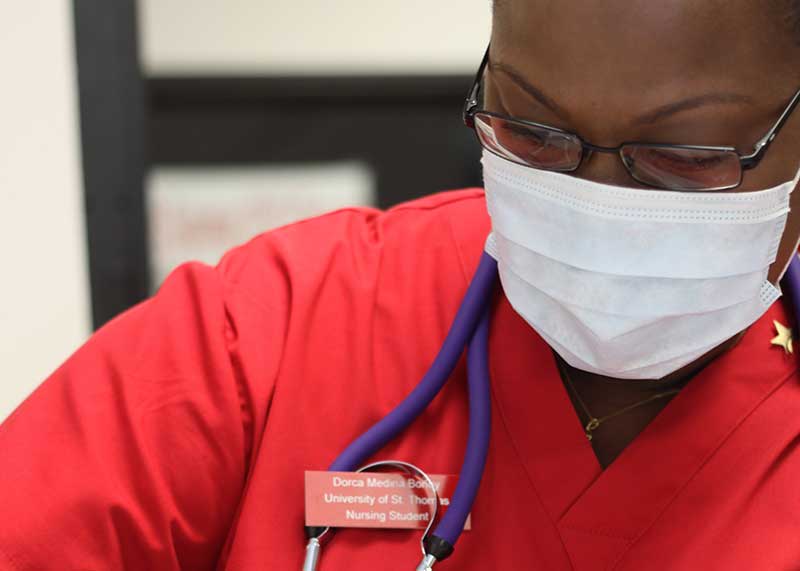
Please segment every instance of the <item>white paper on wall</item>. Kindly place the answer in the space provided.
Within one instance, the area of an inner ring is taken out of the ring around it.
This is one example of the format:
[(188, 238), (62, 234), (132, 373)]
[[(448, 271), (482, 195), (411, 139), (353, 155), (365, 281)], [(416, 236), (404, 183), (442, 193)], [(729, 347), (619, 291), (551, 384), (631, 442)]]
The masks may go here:
[(226, 250), (270, 229), (345, 206), (373, 206), (376, 202), (375, 176), (365, 163), (355, 162), (246, 167), (157, 167), (149, 177), (146, 192), (148, 223), (148, 238), (151, 269), (151, 291), (155, 291), (169, 272), (177, 265), (188, 260), (198, 260), (214, 265)]

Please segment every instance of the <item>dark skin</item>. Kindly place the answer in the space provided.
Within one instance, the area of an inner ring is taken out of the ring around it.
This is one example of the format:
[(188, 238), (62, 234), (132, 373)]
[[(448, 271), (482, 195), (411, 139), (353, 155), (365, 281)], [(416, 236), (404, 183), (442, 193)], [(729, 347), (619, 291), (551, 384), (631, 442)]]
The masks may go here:
[[(800, 49), (791, 29), (786, 25), (783, 4), (749, 0), (708, 1), (686, 0), (607, 0), (503, 0), (495, 9), (489, 69), (485, 78), (485, 108), (569, 130), (598, 145), (613, 146), (626, 141), (735, 146), (742, 154), (751, 152), (754, 144), (769, 128), (800, 85)], [(685, 387), (705, 365), (737, 344), (744, 330), (692, 363), (662, 379), (630, 381), (606, 377), (567, 367), (566, 374), (593, 415), (599, 418), (664, 390)], [(745, 173), (742, 185), (732, 192), (766, 189), (793, 178), (800, 163), (800, 110), (796, 110), (758, 167)], [(671, 400), (668, 396), (636, 408), (604, 423), (594, 433), (592, 444), (601, 466), (605, 469)], [(574, 175), (588, 180), (639, 188), (614, 154), (595, 154)], [(792, 192), (791, 210), (776, 260), (770, 267), (768, 279), (775, 283), (795, 250), (800, 234), (800, 190)], [(565, 384), (583, 426), (588, 420), (569, 386)]]

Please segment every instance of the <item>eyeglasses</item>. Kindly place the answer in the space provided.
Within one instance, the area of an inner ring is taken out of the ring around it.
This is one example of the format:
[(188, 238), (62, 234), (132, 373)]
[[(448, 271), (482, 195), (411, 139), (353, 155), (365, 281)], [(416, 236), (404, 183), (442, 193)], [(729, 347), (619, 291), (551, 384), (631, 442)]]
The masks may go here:
[(641, 142), (627, 142), (615, 147), (603, 147), (586, 142), (578, 135), (561, 129), (496, 113), (479, 108), (479, 95), (485, 69), (489, 60), (488, 47), (466, 100), (463, 112), (464, 123), (475, 131), (482, 147), (498, 156), (528, 167), (566, 173), (576, 171), (592, 152), (618, 154), (626, 170), (634, 180), (649, 187), (677, 191), (719, 191), (733, 189), (740, 185), (745, 171), (756, 167), (800, 100), (800, 89), (796, 92), (774, 125), (755, 145), (752, 154), (741, 156), (734, 147), (659, 144)]

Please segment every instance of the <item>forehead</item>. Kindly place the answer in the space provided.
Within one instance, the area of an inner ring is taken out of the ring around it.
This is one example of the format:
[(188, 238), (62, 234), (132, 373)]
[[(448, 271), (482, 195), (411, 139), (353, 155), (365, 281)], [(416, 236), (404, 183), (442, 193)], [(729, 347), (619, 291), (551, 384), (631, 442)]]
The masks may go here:
[(769, 97), (770, 90), (785, 94), (784, 85), (796, 83), (791, 64), (798, 58), (788, 56), (797, 50), (783, 12), (773, 0), (625, 0), (502, 0), (496, 10), (492, 41), (493, 57), (515, 67), (519, 72), (554, 91), (553, 97), (569, 98), (585, 94), (588, 85), (599, 100), (612, 95), (615, 100), (641, 101), (651, 95), (661, 102), (670, 96), (678, 97), (715, 87)]

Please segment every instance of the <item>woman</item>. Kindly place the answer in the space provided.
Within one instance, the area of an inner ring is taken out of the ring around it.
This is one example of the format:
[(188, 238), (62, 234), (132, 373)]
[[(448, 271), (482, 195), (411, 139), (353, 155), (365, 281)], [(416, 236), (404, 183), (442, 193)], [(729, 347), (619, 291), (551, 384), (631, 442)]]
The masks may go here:
[[(388, 210), (344, 209), (266, 233), (227, 253), (216, 268), (190, 262), (175, 269), (156, 295), (103, 327), (21, 405), (0, 429), (0, 570), (52, 569), (300, 569), (304, 554), (304, 470), (325, 470), (348, 443), (387, 413), (412, 390), (438, 351), (484, 248), (497, 258), (501, 285), (493, 296), (488, 353), (493, 396), (490, 448), (470, 524), (444, 569), (792, 569), (800, 566), (800, 452), (800, 384), (787, 330), (796, 324), (776, 285), (797, 249), (800, 224), (797, 207), (785, 215), (800, 163), (800, 119), (790, 105), (800, 85), (798, 15), (795, 2), (570, 2), (506, 0), (495, 6), (491, 50), (479, 76), (480, 98), (468, 104), (467, 118), (482, 138), (486, 188), (438, 193)], [(432, 406), (374, 459), (401, 459), (440, 475), (459, 473), (467, 430), (466, 371), (463, 359)], [(419, 559), (417, 531), (344, 529), (325, 548), (319, 569), (412, 569)], [(737, 150), (699, 150), (689, 146), (724, 146)]]

